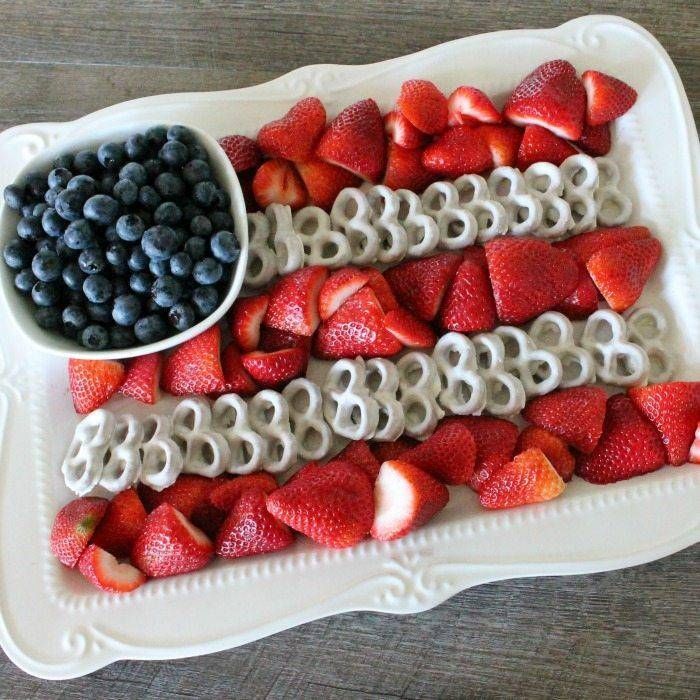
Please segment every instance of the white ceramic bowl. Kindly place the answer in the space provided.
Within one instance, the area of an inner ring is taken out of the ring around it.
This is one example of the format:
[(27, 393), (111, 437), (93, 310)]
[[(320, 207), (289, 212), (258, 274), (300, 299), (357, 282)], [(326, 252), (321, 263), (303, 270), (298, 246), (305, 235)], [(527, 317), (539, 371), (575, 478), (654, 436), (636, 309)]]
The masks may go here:
[[(59, 356), (87, 359), (122, 359), (162, 351), (182, 343), (199, 334), (219, 321), (236, 299), (242, 286), (248, 257), (248, 235), (245, 203), (236, 173), (227, 157), (215, 139), (200, 129), (184, 124), (196, 134), (200, 142), (207, 150), (214, 175), (222, 188), (229, 193), (231, 200), (231, 214), (234, 220), (235, 230), (240, 246), (240, 254), (231, 278), (229, 289), (216, 310), (208, 317), (189, 329), (154, 343), (123, 349), (112, 349), (100, 351), (91, 351), (58, 333), (41, 329), (34, 319), (32, 301), (19, 293), (14, 287), (14, 272), (0, 260), (0, 302), (7, 307), (16, 326), (25, 338), (40, 350)], [(103, 142), (124, 140), (131, 134), (142, 133), (151, 126), (164, 122), (150, 122), (126, 123), (119, 127), (90, 132), (89, 137), (60, 140), (38, 153), (15, 177), (15, 181), (21, 181), (26, 174), (35, 171), (49, 173), (53, 161), (59, 154), (74, 153), (83, 149), (95, 149)], [(15, 234), (19, 214), (2, 203), (0, 207), (0, 250)]]

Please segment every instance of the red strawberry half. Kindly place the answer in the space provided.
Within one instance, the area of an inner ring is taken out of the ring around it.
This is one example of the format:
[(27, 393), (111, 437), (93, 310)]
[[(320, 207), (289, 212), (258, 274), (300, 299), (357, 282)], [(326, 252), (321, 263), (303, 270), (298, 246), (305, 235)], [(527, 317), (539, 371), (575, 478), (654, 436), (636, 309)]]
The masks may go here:
[(448, 126), (466, 125), (473, 126), (481, 123), (494, 124), (499, 123), (502, 119), (501, 115), (486, 94), (477, 88), (468, 86), (461, 86), (454, 90), (448, 98)]
[(146, 575), (133, 566), (127, 563), (119, 563), (111, 553), (94, 544), (90, 544), (80, 558), (78, 562), (78, 568), (88, 581), (101, 590), (114, 594), (121, 594), (130, 592), (141, 586), (147, 579)]
[(447, 125), (448, 111), (448, 105), (447, 100), (440, 90), (430, 81), (418, 79), (404, 81), (401, 87), (397, 102), (397, 109), (404, 117), (420, 131), (426, 134), (437, 134), (443, 131)]
[(344, 188), (357, 186), (360, 182), (360, 178), (345, 169), (321, 160), (316, 159), (303, 163), (297, 163), (296, 166), (308, 193), (309, 204), (321, 207), (326, 210), (330, 210), (337, 196)]
[(222, 367), (225, 383), (224, 393), (235, 393), (241, 396), (250, 396), (257, 392), (259, 389), (246, 370), (243, 364), (240, 353), (234, 343), (230, 343), (224, 350), (221, 359)]
[(385, 327), (395, 338), (404, 345), (411, 348), (433, 348), (436, 342), (436, 335), (432, 328), (426, 323), (420, 320), (405, 310), (400, 308), (387, 312), (385, 319)]
[(252, 191), (257, 204), (262, 210), (272, 203), (288, 205), (294, 210), (301, 208), (307, 203), (308, 195), (302, 180), (291, 162), (280, 159), (273, 159), (264, 162), (256, 171), (252, 182)]
[(108, 501), (101, 498), (86, 497), (72, 500), (56, 514), (50, 535), (50, 549), (54, 556), (65, 565), (71, 567), (75, 565), (85, 549), (108, 508)]
[(162, 367), (162, 354), (154, 353), (137, 357), (128, 361), (124, 380), (119, 389), (120, 393), (143, 403), (150, 404), (156, 403), (160, 396), (160, 382)]
[(262, 326), (260, 336), (260, 349), (267, 352), (294, 347), (299, 347), (307, 351), (310, 349), (310, 337), (296, 334), (272, 328), (267, 328)]
[(242, 352), (249, 352), (258, 349), (260, 338), (260, 327), (268, 307), (269, 299), (267, 294), (236, 299), (231, 314), (231, 325), (232, 337)]
[(380, 467), (380, 463), (370, 449), (367, 441), (352, 441), (337, 455), (336, 460), (351, 462), (362, 468), (373, 482), (376, 478)]
[(567, 250), (572, 253), (585, 265), (593, 254), (605, 248), (635, 240), (639, 240), (651, 237), (648, 227), (641, 226), (634, 226), (632, 227), (620, 227), (602, 228), (583, 233), (572, 237), (566, 240), (553, 243), (556, 248)]
[(318, 300), (318, 307), (321, 320), (327, 320), (339, 309), (342, 304), (369, 281), (369, 276), (366, 271), (352, 267), (346, 267), (331, 274), (321, 288)]
[(265, 472), (260, 472), (241, 476), (223, 482), (214, 487), (209, 494), (209, 502), (218, 509), (226, 513), (230, 511), (244, 492), (251, 489), (262, 490), (265, 494), (269, 494), (276, 490), (278, 486), (273, 476)]
[(576, 146), (589, 155), (596, 157), (605, 155), (611, 150), (611, 134), (609, 124), (606, 123), (598, 126), (585, 125), (580, 138), (576, 143)]
[(548, 130), (540, 126), (534, 125), (527, 125), (518, 150), (517, 163), (518, 168), (523, 171), (536, 162), (544, 161), (559, 165), (569, 156), (577, 153), (576, 149), (563, 139), (556, 136)]
[(116, 392), (123, 382), (125, 375), (125, 370), (122, 364), (115, 361), (70, 359), (68, 365), (68, 372), (69, 384), (75, 411), (81, 414), (89, 413), (106, 403)]
[(599, 297), (597, 289), (584, 264), (577, 259), (579, 274), (578, 283), (574, 291), (556, 306), (555, 310), (565, 315), (571, 320), (585, 319), (597, 310)]
[(369, 443), (370, 448), (379, 463), (400, 458), (403, 453), (419, 444), (415, 439), (405, 436), (401, 436), (391, 442), (373, 442)]
[(194, 512), (208, 501), (209, 495), (218, 482), (212, 479), (192, 474), (181, 474), (173, 484), (159, 492), (143, 484), (138, 485), (138, 493), (147, 512), (151, 512), (164, 503), (170, 504), (187, 518), (192, 518)]
[(490, 151), (494, 167), (503, 166), (515, 166), (517, 161), (518, 152), (523, 136), (523, 129), (509, 124), (497, 124), (495, 125), (485, 125), (477, 127), (477, 132)]
[(493, 165), (491, 151), (477, 129), (467, 126), (457, 126), (446, 130), (431, 144), (424, 149), (422, 162), (426, 169), (452, 179), (468, 173), (479, 173)]
[(244, 368), (256, 383), (263, 388), (278, 388), (288, 383), (292, 379), (303, 375), (305, 371), (308, 360), (307, 352), (301, 348), (291, 348), (268, 353), (260, 351), (256, 351), (243, 355), (241, 359)]
[(385, 131), (393, 143), (405, 149), (417, 149), (423, 146), (427, 139), (427, 135), (418, 129), (404, 116), (399, 112), (395, 110), (386, 114), (383, 119)]
[(586, 120), (588, 124), (595, 126), (603, 124), (615, 119), (628, 111), (637, 100), (637, 92), (627, 84), (620, 80), (598, 71), (589, 70), (582, 73), (582, 80), (587, 96)]
[(145, 508), (134, 489), (128, 489), (119, 493), (110, 501), (105, 515), (102, 519), (91, 541), (95, 545), (118, 557), (125, 557), (129, 555), (134, 542), (145, 522), (147, 515)]
[(540, 449), (564, 481), (567, 482), (571, 480), (575, 467), (575, 459), (562, 439), (547, 430), (534, 426), (527, 426), (519, 436), (516, 448), (517, 454), (531, 448), (536, 448)]
[(218, 142), (226, 154), (236, 172), (239, 173), (257, 167), (261, 161), (261, 154), (258, 145), (254, 140), (242, 135), (231, 135), (221, 138)]
[(367, 285), (374, 293), (382, 309), (386, 312), (399, 308), (398, 302), (390, 286), (385, 277), (380, 271), (373, 267), (362, 268), (363, 272), (368, 275), (368, 281)]
[(415, 192), (421, 192), (436, 178), (435, 174), (426, 168), (423, 163), (423, 151), (419, 149), (408, 149), (391, 142), (388, 146), (387, 157), (387, 165), (383, 182), (386, 186), (392, 189), (408, 189)]

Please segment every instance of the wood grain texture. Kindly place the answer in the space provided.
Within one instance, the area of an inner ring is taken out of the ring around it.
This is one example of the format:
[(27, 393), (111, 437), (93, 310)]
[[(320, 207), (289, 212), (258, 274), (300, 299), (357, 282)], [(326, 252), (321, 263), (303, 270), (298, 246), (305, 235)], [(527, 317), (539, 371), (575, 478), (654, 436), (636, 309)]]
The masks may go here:
[[(359, 612), (322, 620), (237, 649), (204, 657), (159, 663), (122, 662), (75, 681), (49, 683), (28, 677), (0, 654), (0, 697), (15, 700), (34, 698), (290, 698), (498, 698), (697, 698), (700, 694), (700, 623), (695, 606), (700, 590), (698, 546), (646, 566), (589, 576), (500, 582), (465, 591), (429, 613), (400, 617)], [(192, 2), (168, 0), (127, 2), (35, 0), (31, 3), (0, 0), (0, 129), (26, 121), (70, 119), (123, 100), (164, 92), (233, 88), (258, 83), (308, 63), (366, 63), (413, 52), (450, 39), (498, 29), (551, 26), (590, 12), (621, 14), (648, 27), (668, 50), (683, 79), (696, 119), (700, 108), (699, 5), (697, 1), (622, 0), (618, 2), (447, 2), (435, 0), (416, 2)]]

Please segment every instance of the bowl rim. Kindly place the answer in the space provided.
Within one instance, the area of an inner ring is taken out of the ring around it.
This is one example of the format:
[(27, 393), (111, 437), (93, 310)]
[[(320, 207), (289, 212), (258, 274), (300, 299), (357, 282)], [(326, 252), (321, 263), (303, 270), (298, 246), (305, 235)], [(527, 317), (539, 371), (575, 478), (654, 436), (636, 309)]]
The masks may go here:
[[(92, 132), (89, 137), (60, 138), (30, 158), (14, 176), (13, 183), (34, 170), (44, 171), (54, 158), (64, 153), (95, 147), (106, 141), (123, 139), (157, 125), (170, 126), (175, 124), (185, 126), (193, 132), (207, 151), (221, 187), (229, 193), (231, 201), (229, 211), (234, 220), (234, 230), (239, 242), (240, 254), (227, 292), (213, 313), (190, 328), (154, 343), (130, 347), (93, 351), (80, 346), (77, 342), (40, 327), (29, 313), (19, 314), (20, 305), (29, 305), (27, 298), (20, 295), (14, 287), (14, 272), (0, 260), (0, 302), (5, 305), (15, 327), (32, 346), (51, 355), (84, 360), (122, 360), (168, 350), (199, 335), (220, 321), (236, 300), (242, 290), (248, 259), (248, 231), (246, 206), (238, 177), (230, 161), (216, 139), (205, 131), (184, 121), (170, 123), (160, 120), (139, 121), (115, 126), (107, 126)], [(8, 225), (8, 217), (18, 215), (0, 199), (0, 248), (14, 235), (14, 229)]]

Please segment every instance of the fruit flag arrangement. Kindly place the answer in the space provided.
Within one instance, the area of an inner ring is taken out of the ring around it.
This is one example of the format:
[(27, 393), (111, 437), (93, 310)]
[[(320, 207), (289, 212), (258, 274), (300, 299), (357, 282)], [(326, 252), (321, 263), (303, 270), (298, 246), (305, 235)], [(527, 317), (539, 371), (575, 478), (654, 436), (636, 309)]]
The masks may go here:
[[(284, 549), (300, 534), (325, 547), (350, 547), (369, 537), (383, 541), (400, 538), (427, 522), (449, 502), (450, 488), (470, 487), (484, 508), (500, 509), (547, 501), (560, 495), (574, 475), (596, 484), (605, 484), (700, 459), (700, 384), (689, 382), (667, 382), (637, 387), (609, 396), (601, 387), (581, 386), (530, 398), (522, 414), (527, 426), (494, 416), (448, 416), (422, 443), (403, 435), (392, 442), (352, 441), (326, 463), (308, 462), (285, 479), (265, 473), (210, 478), (184, 473), (160, 492), (142, 484), (119, 493), (110, 501), (90, 496), (73, 500), (58, 513), (51, 536), (51, 549), (63, 564), (77, 568), (96, 586), (110, 592), (131, 592), (147, 579), (199, 570), (216, 556), (230, 559)], [(269, 289), (236, 302), (223, 329), (216, 326), (166, 356), (150, 355), (122, 363), (70, 361), (69, 376), (76, 412), (87, 413), (104, 404), (117, 391), (147, 404), (156, 402), (160, 388), (173, 395), (253, 394), (260, 389), (279, 388), (305, 373), (310, 356), (320, 359), (392, 357), (407, 349), (432, 349), (443, 332), (488, 333), (501, 324), (523, 325), (546, 311), (558, 311), (573, 319), (588, 319), (603, 299), (613, 312), (626, 312), (638, 299), (661, 256), (661, 243), (644, 227), (598, 229), (553, 244), (531, 238), (499, 237), (483, 245), (402, 262), (386, 270), (349, 266), (333, 271), (313, 265), (280, 277)], [(611, 147), (610, 123), (633, 106), (637, 93), (623, 82), (594, 70), (579, 76), (568, 62), (557, 60), (541, 65), (517, 86), (500, 112), (482, 91), (465, 85), (446, 97), (428, 80), (409, 80), (402, 85), (394, 110), (383, 116), (371, 98), (345, 108), (328, 126), (324, 107), (316, 97), (300, 101), (282, 118), (261, 127), (256, 139), (232, 135), (220, 141), (240, 177), (252, 209), (281, 203), (295, 210), (310, 204), (329, 209), (339, 192), (364, 180), (420, 192), (432, 182), (507, 165), (523, 168), (541, 160), (557, 165), (577, 151), (603, 156)]]

